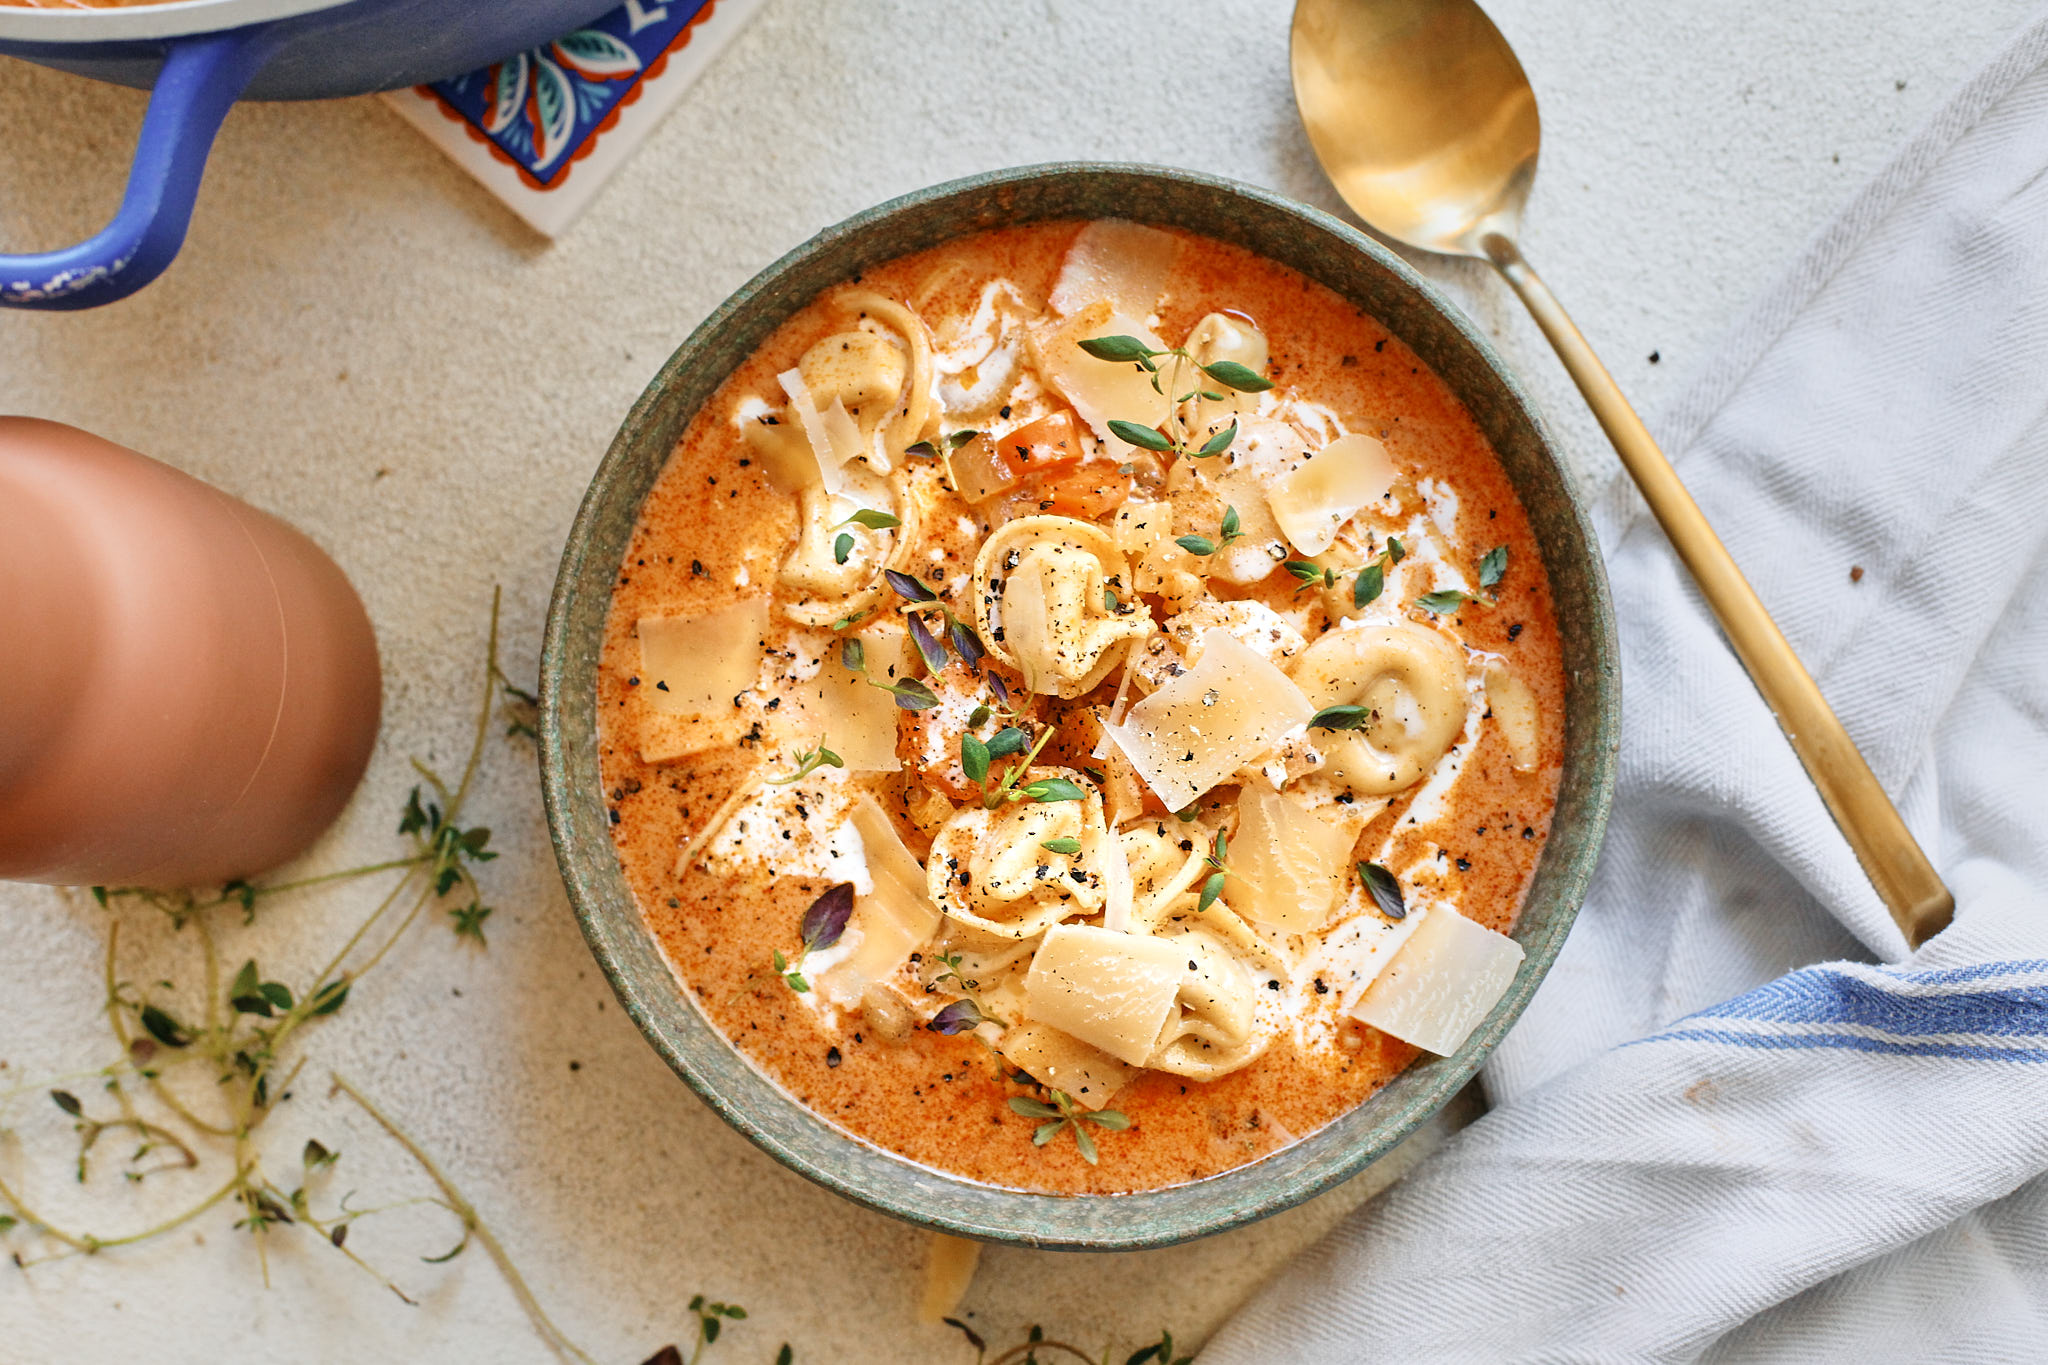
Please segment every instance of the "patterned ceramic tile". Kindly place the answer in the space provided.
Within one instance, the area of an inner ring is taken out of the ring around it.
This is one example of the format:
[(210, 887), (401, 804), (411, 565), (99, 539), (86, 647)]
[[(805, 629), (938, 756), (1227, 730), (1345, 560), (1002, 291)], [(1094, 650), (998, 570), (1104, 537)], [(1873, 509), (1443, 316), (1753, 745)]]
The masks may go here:
[(487, 67), (437, 83), (384, 96), (404, 117), (537, 230), (552, 237), (565, 229), (722, 48), (760, 6), (762, 0), (626, 0), (625, 4), (570, 34)]

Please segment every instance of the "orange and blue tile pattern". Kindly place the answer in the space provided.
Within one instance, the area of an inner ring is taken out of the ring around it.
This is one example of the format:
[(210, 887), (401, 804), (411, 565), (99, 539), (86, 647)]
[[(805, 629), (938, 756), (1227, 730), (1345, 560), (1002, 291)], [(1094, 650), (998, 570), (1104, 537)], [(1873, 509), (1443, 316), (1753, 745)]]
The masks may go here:
[(626, 0), (625, 4), (580, 29), (487, 67), (419, 89), (498, 160), (514, 168), (529, 188), (555, 189), (617, 119), (619, 110), (637, 99), (644, 83), (658, 77), (670, 53), (690, 41), (691, 29), (709, 16), (717, 0)]

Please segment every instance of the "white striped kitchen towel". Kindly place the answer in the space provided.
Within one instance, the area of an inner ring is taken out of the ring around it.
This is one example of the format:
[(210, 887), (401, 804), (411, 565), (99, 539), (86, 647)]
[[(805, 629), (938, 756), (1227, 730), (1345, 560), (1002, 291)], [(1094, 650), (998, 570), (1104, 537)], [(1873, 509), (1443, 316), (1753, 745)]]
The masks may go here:
[(1392, 1361), (2048, 1361), (2048, 18), (2017, 36), (1820, 236), (1735, 333), (1661, 434), (1702, 502), (1958, 895), (1957, 923), (1910, 954), (1653, 523), (1611, 497), (1605, 535), (1621, 618), (1625, 690), (1621, 786), (1606, 853), (1583, 914), (1553, 972), (1486, 1072), (1493, 1111), (1279, 1275), (1208, 1346), (1202, 1365)]

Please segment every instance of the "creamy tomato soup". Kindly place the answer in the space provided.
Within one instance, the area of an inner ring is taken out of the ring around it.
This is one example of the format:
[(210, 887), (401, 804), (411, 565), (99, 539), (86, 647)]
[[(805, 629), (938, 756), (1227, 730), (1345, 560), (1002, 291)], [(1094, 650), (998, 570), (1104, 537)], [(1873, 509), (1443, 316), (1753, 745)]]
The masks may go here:
[(1111, 221), (998, 229), (886, 264), (811, 301), (731, 376), (695, 418), (647, 500), (615, 585), (599, 680), (603, 773), (621, 865), (682, 986), (745, 1056), (825, 1120), (910, 1160), (997, 1186), (1068, 1193), (1146, 1190), (1213, 1175), (1272, 1153), (1358, 1105), (1424, 1051), (1453, 1052), (1504, 991), (1522, 957), (1508, 936), (1545, 837), (1561, 766), (1563, 677), (1549, 588), (1525, 513), (1475, 423), (1439, 378), (1372, 317), (1293, 271), (1216, 241)]

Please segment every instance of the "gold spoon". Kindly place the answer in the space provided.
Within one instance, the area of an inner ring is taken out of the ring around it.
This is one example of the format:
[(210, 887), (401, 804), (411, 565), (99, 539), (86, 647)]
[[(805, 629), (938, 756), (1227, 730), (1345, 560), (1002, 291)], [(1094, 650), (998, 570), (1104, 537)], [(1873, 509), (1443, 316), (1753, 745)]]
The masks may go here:
[(1533, 91), (1513, 51), (1474, 0), (1296, 0), (1290, 58), (1297, 105), (1318, 159), (1346, 203), (1374, 230), (1417, 248), (1487, 260), (1509, 281), (1550, 341), (1692, 576), (1908, 942), (1916, 946), (1950, 923), (1955, 902), (1839, 721), (1615, 382), (1557, 300), (1521, 255), (1514, 238), (1539, 157), (1539, 119)]

